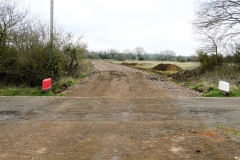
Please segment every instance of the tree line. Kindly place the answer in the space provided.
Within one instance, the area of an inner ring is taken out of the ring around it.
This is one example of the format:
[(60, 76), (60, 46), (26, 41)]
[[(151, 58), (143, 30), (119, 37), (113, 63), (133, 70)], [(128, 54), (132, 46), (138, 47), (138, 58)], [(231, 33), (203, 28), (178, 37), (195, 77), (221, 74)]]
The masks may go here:
[(78, 77), (79, 71), (79, 65), (84, 57), (85, 53), (87, 50), (87, 45), (81, 41), (81, 37), (74, 41), (73, 38), (73, 34), (65, 32), (62, 27), (55, 24), (54, 31), (54, 37), (53, 52), (51, 51), (51, 47), (49, 40), (49, 25), (35, 17), (31, 16), (28, 9), (22, 9), (22, 0), (0, 0), (0, 78), (0, 82), (6, 84), (21, 85), (23, 84), (33, 86), (40, 85), (42, 80), (45, 78), (50, 77), (54, 80), (58, 80), (65, 75)]
[(110, 49), (98, 51), (89, 51), (86, 53), (86, 57), (90, 59), (114, 59), (119, 61), (130, 60), (140, 60), (159, 61), (170, 61), (189, 62), (195, 62), (197, 61), (197, 57), (193, 55), (191, 56), (180, 56), (182, 55), (177, 56), (175, 52), (171, 50), (167, 50), (156, 53), (148, 53), (141, 47), (137, 47), (132, 50), (126, 49), (121, 52), (115, 49)]

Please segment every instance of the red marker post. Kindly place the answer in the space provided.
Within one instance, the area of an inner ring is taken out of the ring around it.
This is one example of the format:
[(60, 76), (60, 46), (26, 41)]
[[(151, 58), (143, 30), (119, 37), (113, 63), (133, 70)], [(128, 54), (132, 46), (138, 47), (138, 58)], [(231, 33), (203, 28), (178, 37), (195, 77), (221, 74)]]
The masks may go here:
[(42, 82), (42, 92), (44, 93), (49, 90), (52, 89), (52, 82), (51, 78), (46, 78), (48, 79), (44, 79)]

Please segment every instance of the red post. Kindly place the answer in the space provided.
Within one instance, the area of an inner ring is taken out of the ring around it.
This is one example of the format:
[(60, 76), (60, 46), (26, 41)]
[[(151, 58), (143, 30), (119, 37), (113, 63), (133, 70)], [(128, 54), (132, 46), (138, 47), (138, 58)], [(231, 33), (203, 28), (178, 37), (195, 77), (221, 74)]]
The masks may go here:
[(42, 91), (44, 92), (50, 90), (52, 87), (52, 82), (51, 78), (46, 78), (48, 79), (44, 79), (42, 82)]

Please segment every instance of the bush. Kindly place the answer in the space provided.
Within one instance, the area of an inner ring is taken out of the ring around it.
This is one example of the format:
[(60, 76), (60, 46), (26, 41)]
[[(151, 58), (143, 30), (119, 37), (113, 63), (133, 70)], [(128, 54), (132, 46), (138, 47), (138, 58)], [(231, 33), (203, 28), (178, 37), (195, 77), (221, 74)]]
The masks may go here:
[(198, 60), (201, 64), (201, 69), (203, 72), (208, 71), (212, 71), (216, 68), (220, 66), (222, 66), (223, 62), (223, 60), (224, 60), (222, 55), (221, 54), (215, 55), (214, 54), (208, 55), (208, 54), (203, 52), (199, 52), (198, 55)]

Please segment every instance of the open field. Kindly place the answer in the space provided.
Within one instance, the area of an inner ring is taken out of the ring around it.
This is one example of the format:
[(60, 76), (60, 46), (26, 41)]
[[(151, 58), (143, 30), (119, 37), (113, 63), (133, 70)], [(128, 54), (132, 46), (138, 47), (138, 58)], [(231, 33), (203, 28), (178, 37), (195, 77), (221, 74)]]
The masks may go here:
[[(159, 64), (171, 64), (176, 65), (183, 69), (183, 70), (192, 69), (193, 69), (199, 66), (199, 63), (197, 62), (185, 62), (185, 63), (170, 61), (141, 61), (131, 60), (127, 60), (125, 61), (123, 62), (127, 63), (137, 63), (139, 64), (134, 67), (141, 68), (145, 68), (149, 69), (154, 67)], [(121, 61), (110, 61), (113, 63), (119, 64), (124, 63)]]
[(169, 61), (132, 61), (128, 60), (126, 61), (110, 61), (111, 63), (116, 64), (123, 65), (134, 68), (142, 70), (153, 75), (159, 75), (162, 77), (168, 78), (169, 77), (168, 75), (174, 74), (178, 72), (179, 71), (189, 70), (196, 69), (199, 65), (199, 63), (197, 62), (185, 62), (185, 63)]

